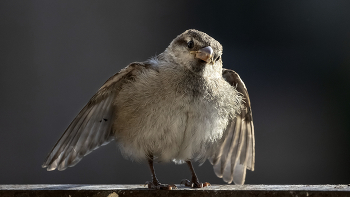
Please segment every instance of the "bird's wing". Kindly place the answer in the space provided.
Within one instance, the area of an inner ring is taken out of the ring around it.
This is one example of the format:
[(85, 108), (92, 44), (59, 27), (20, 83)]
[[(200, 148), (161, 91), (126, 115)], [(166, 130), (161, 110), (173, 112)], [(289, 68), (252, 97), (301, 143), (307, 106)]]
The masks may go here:
[(42, 167), (47, 169), (49, 171), (57, 169), (60, 170), (64, 170), (68, 167), (71, 167), (77, 164), (83, 157), (99, 147), (108, 143), (114, 139), (114, 136), (112, 130), (113, 119), (116, 112), (115, 109), (114, 102), (117, 97), (119, 92), (124, 84), (131, 80), (140, 70), (148, 67), (149, 66), (142, 63), (133, 63), (107, 80), (105, 83), (78, 114), (52, 149)]
[(227, 69), (223, 69), (222, 76), (228, 83), (236, 88), (236, 90), (242, 94), (244, 101), (241, 108), (241, 113), (236, 116), (235, 119), (231, 120), (226, 130), (224, 139), (211, 161), (216, 175), (221, 178), (226, 182), (231, 183), (232, 181), (236, 184), (243, 185), (245, 180), (246, 170), (247, 169), (254, 171), (255, 157), (255, 149), (254, 128), (252, 114), (251, 105), (248, 93), (244, 83), (235, 71)]

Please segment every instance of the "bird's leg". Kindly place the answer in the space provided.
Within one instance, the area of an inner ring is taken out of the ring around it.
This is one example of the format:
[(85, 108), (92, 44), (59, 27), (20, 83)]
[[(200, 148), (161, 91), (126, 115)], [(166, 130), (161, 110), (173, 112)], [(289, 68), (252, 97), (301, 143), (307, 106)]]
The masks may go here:
[(183, 180), (182, 179), (181, 184), (185, 184), (183, 185), (194, 188), (200, 188), (205, 187), (210, 185), (211, 184), (207, 182), (203, 183), (200, 183), (195, 172), (193, 167), (191, 161), (187, 160), (189, 161), (186, 161), (186, 162), (188, 165), (190, 169), (192, 174), (192, 177), (191, 181), (190, 181), (186, 179)]
[(145, 183), (147, 184), (149, 189), (153, 189), (170, 190), (178, 188), (175, 185), (161, 184), (158, 180), (155, 173), (153, 162), (153, 155), (149, 155), (148, 162), (152, 175), (152, 180), (151, 182), (149, 181)]
[(153, 162), (153, 155), (150, 155), (148, 161), (149, 166), (152, 174), (152, 182), (155, 186), (160, 185), (160, 183), (157, 178), (155, 172)]

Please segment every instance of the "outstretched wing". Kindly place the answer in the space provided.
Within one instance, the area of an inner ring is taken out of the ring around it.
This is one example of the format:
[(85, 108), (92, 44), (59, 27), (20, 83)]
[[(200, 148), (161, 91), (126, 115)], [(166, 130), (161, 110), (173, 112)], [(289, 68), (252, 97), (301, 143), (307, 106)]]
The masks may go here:
[(229, 183), (233, 182), (236, 184), (243, 185), (245, 180), (246, 170), (247, 169), (254, 171), (255, 157), (255, 151), (254, 128), (252, 114), (251, 105), (248, 93), (244, 83), (235, 71), (227, 69), (223, 69), (223, 78), (232, 86), (236, 87), (237, 91), (241, 93), (245, 102), (242, 104), (241, 113), (232, 120), (228, 126), (225, 133), (225, 138), (212, 160), (214, 170), (217, 176)]
[(146, 65), (139, 63), (133, 63), (113, 76), (108, 80), (105, 83), (91, 99), (87, 104), (79, 113), (69, 126), (48, 155), (46, 160), (42, 166), (49, 171), (57, 169), (60, 170), (64, 170), (68, 167), (71, 167), (77, 164), (83, 157), (99, 147), (107, 144), (115, 138), (112, 131), (112, 125), (114, 120), (115, 110), (114, 102), (122, 86), (128, 81), (130, 81), (138, 70), (145, 68)]

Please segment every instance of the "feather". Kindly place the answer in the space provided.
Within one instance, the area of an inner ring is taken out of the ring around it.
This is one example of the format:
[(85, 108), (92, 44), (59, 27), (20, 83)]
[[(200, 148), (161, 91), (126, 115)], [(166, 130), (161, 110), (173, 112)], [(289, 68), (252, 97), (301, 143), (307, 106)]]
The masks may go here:
[(128, 82), (133, 77), (133, 71), (145, 68), (146, 65), (139, 63), (133, 63), (106, 81), (105, 83), (99, 90), (90, 100), (86, 106), (82, 109), (63, 134), (49, 154), (42, 167), (47, 169), (49, 171), (57, 169), (60, 170), (64, 170), (68, 167), (71, 167), (75, 165), (85, 156), (99, 147), (107, 144), (114, 139), (114, 136), (112, 130), (114, 116), (116, 107), (113, 105), (118, 93), (124, 84)]
[(222, 142), (212, 158), (211, 161), (213, 165), (214, 171), (218, 177), (222, 178), (226, 182), (231, 183), (232, 181), (236, 184), (243, 185), (245, 180), (246, 169), (254, 170), (255, 158), (255, 148), (254, 129), (250, 101), (248, 93), (244, 84), (237, 73), (231, 70), (223, 69), (223, 76), (226, 81), (237, 89), (243, 96), (245, 102), (242, 104), (241, 113), (236, 116), (230, 123), (223, 136), (225, 138)]

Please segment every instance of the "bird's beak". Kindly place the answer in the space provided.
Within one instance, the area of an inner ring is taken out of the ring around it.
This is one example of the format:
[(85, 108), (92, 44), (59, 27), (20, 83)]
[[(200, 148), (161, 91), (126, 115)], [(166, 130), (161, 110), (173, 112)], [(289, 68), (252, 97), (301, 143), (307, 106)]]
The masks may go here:
[(213, 49), (209, 46), (205, 47), (200, 49), (201, 50), (196, 51), (192, 51), (189, 53), (194, 54), (195, 54), (195, 57), (209, 63), (211, 60), (211, 58), (213, 54)]

